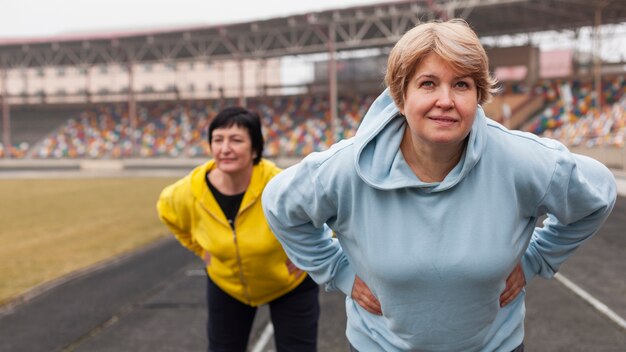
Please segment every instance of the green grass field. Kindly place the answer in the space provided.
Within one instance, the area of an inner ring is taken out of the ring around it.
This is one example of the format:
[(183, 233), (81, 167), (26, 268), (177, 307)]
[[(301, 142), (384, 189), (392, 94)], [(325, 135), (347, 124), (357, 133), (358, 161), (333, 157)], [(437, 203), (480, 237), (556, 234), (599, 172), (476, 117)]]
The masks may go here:
[(81, 178), (77, 179), (48, 179), (0, 180), (0, 294), (0, 305), (9, 301), (38, 285), (142, 246), (168, 234), (167, 229), (160, 222), (156, 213), (155, 204), (161, 189), (175, 180), (174, 178), (108, 178), (104, 179)]

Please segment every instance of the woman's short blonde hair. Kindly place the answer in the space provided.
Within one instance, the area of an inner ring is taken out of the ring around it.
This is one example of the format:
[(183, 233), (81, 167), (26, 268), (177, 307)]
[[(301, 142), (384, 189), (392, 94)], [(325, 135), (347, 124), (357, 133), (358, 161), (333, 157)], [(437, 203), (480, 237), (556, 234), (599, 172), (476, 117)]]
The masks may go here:
[(482, 104), (489, 101), (497, 90), (494, 85), (498, 82), (489, 73), (488, 57), (477, 35), (463, 19), (453, 19), (445, 22), (432, 22), (419, 24), (403, 35), (390, 52), (388, 60), (385, 82), (390, 89), (390, 93), (397, 106), (402, 109), (404, 105), (407, 86), (415, 71), (421, 62), (427, 55), (434, 53), (447, 62), (454, 71), (460, 75), (472, 77), (478, 90), (478, 103)]

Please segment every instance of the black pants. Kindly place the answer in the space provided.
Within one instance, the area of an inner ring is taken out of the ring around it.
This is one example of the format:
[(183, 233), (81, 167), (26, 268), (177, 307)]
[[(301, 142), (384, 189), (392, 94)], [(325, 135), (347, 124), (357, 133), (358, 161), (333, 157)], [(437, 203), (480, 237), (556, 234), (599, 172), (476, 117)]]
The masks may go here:
[[(320, 311), (319, 300), (319, 286), (308, 276), (300, 285), (290, 292), (269, 303), (270, 313), (273, 326), (276, 346), (278, 352), (315, 352), (317, 348), (317, 331)], [(209, 278), (207, 288), (208, 319), (207, 330), (210, 352), (245, 352), (247, 347), (250, 333), (257, 308), (246, 305), (238, 301), (223, 291)]]

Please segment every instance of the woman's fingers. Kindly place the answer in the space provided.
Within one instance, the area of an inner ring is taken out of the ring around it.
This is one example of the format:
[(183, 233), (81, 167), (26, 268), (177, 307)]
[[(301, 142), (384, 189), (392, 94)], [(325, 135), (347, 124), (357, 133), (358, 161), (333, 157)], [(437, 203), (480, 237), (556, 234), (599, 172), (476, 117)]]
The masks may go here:
[(515, 299), (526, 285), (525, 277), (522, 268), (521, 263), (518, 264), (507, 278), (506, 282), (506, 286), (500, 297), (500, 306), (502, 307), (506, 305)]
[(202, 258), (206, 265), (209, 266), (211, 263), (211, 255), (210, 253), (205, 251)]
[(376, 297), (373, 294), (367, 285), (357, 276), (355, 276), (355, 282), (354, 282), (351, 295), (353, 300), (354, 300), (362, 307), (369, 312), (378, 315), (382, 315), (382, 311), (380, 303)]
[(286, 264), (289, 274), (292, 274), (296, 276), (299, 276), (304, 272), (296, 266), (288, 259), (287, 258)]

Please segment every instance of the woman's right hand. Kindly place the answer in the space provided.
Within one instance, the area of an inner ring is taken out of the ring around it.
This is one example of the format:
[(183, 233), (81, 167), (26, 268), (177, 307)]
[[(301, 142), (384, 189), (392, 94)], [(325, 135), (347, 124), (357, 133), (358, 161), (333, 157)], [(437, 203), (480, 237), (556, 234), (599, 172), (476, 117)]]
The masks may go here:
[(206, 266), (210, 266), (211, 262), (211, 255), (208, 251), (204, 251), (203, 256), (202, 258), (206, 265)]
[(304, 273), (301, 269), (300, 269), (289, 259), (286, 260), (286, 264), (289, 274), (291, 275), (295, 275), (293, 276), (298, 277)]
[(357, 276), (355, 276), (355, 280), (353, 286), (351, 294), (352, 299), (358, 303), (362, 307), (369, 312), (376, 315), (382, 315), (382, 311), (380, 303), (376, 297), (373, 294), (367, 285)]

